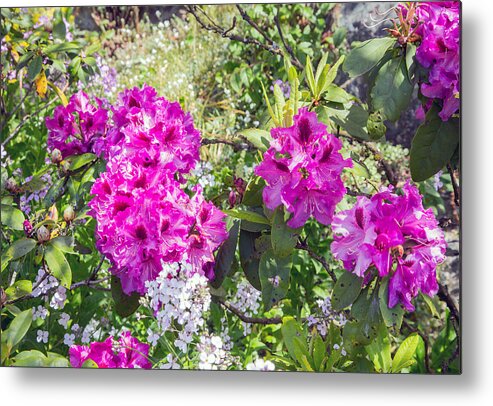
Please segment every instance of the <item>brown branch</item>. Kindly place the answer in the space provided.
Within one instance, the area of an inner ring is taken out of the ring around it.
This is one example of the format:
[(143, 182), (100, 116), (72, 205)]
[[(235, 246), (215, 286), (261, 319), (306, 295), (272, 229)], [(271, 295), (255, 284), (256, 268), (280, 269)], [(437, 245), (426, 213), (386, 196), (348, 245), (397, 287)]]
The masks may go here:
[(227, 145), (232, 147), (235, 152), (243, 150), (251, 151), (255, 151), (257, 149), (251, 144), (246, 142), (240, 143), (222, 139), (203, 138), (201, 141), (201, 145), (204, 146), (210, 145), (221, 144)]
[(232, 304), (219, 297), (215, 297), (214, 299), (225, 308), (235, 315), (241, 320), (246, 323), (266, 325), (273, 324), (282, 324), (282, 317), (267, 318), (253, 317), (248, 316), (243, 313)]
[[(204, 29), (215, 33), (220, 35), (224, 38), (228, 38), (229, 40), (241, 42), (248, 45), (248, 44), (253, 45), (260, 47), (269, 52), (275, 55), (283, 56), (281, 49), (274, 44), (270, 45), (265, 44), (253, 38), (248, 37), (244, 37), (231, 33), (234, 26), (228, 29), (221, 27), (214, 22), (200, 7), (196, 6), (185, 6), (186, 10), (193, 15), (200, 26)], [(212, 24), (212, 25), (205, 23), (196, 11), (200, 10)]]
[(460, 333), (459, 329), (460, 323), (460, 315), (458, 310), (453, 300), (448, 291), (446, 285), (439, 284), (438, 296), (440, 300), (444, 302), (447, 306), (451, 314), (452, 318), (452, 323), (456, 332), (458, 339)]
[(291, 58), (291, 63), (297, 67), (301, 70), (305, 69), (304, 68), (304, 67), (296, 56), (293, 50), (289, 44), (287, 42), (283, 34), (278, 15), (279, 13), (279, 9), (274, 17), (274, 19), (279, 35), (284, 46)]
[(447, 169), (451, 179), (452, 187), (453, 185), (454, 199), (455, 205), (460, 208), (460, 189), (456, 178), (455, 173), (450, 164), (447, 164)]
[(269, 45), (274, 45), (274, 41), (269, 37), (265, 31), (261, 28), (259, 26), (244, 10), (241, 6), (237, 4), (236, 6), (239, 11), (241, 16), (245, 22), (251, 26), (258, 32), (259, 32)]
[(330, 267), (328, 263), (325, 258), (319, 255), (312, 250), (305, 241), (299, 240), (296, 245), (296, 248), (306, 251), (309, 255), (311, 257), (321, 264), (327, 272), (331, 278), (333, 282), (336, 282), (337, 280), (336, 276), (334, 272)]

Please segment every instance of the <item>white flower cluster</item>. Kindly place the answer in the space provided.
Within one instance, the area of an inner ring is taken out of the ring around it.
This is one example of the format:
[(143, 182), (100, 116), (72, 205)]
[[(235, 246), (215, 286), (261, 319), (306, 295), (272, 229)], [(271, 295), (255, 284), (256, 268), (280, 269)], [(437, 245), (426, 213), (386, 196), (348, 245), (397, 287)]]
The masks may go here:
[(275, 366), (272, 362), (268, 360), (266, 361), (260, 358), (253, 362), (246, 365), (246, 370), (257, 371), (261, 371), (268, 372), (275, 371)]
[(207, 278), (198, 274), (185, 277), (187, 264), (163, 264), (163, 269), (156, 280), (146, 282), (147, 294), (142, 303), (151, 309), (157, 322), (157, 331), (148, 330), (149, 336), (148, 341), (155, 345), (160, 336), (169, 331), (177, 332), (177, 338), (173, 344), (185, 353), (194, 336), (204, 327), (204, 313), (210, 309), (211, 298), (207, 283)]
[(199, 369), (204, 370), (226, 370), (229, 366), (238, 364), (238, 360), (229, 353), (224, 347), (221, 337), (205, 333), (205, 334), (200, 337), (200, 341), (196, 348), (199, 352)]
[(212, 187), (216, 185), (215, 177), (212, 173), (213, 167), (210, 162), (206, 162), (200, 161), (196, 166), (191, 172), (191, 175), (197, 178), (197, 182), (202, 188), (206, 188), (208, 186)]
[(343, 312), (340, 313), (333, 310), (331, 306), (331, 302), (330, 297), (325, 298), (327, 299), (321, 300), (322, 299), (317, 300), (317, 304), (322, 315), (322, 317), (309, 316), (307, 320), (309, 327), (316, 326), (317, 329), (322, 336), (326, 336), (329, 326), (333, 322), (342, 327), (346, 324), (347, 320), (346, 314)]
[(58, 280), (52, 275), (47, 275), (43, 269), (39, 269), (35, 280), (33, 286), (37, 286), (32, 292), (32, 296), (35, 297), (43, 296), (45, 295), (54, 288), (58, 286), (59, 284)]
[(39, 304), (37, 308), (35, 307), (32, 308), (32, 320), (35, 321), (38, 319), (40, 319), (45, 320), (49, 312), (48, 311), (44, 306), (40, 305)]
[[(251, 317), (255, 315), (258, 311), (260, 306), (261, 297), (261, 293), (257, 290), (249, 283), (246, 281), (241, 281), (238, 285), (236, 294), (234, 298), (231, 302), (235, 307), (243, 312), (247, 316)], [(251, 333), (251, 324), (249, 323), (242, 322), (243, 332), (245, 336)]]

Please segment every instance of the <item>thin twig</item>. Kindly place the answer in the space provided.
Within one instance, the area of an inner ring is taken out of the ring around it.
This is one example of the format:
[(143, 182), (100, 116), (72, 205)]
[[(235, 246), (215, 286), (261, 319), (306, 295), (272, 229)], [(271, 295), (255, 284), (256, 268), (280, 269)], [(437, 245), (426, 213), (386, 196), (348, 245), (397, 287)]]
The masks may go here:
[(231, 141), (222, 139), (203, 138), (200, 145), (204, 146), (218, 144), (224, 144), (232, 147), (235, 152), (243, 150), (252, 151), (257, 150), (254, 146), (250, 144), (245, 142), (241, 143)]
[(34, 116), (36, 116), (42, 111), (48, 107), (52, 104), (58, 99), (54, 98), (33, 113), (29, 115), (28, 115), (23, 119), (9, 136), (3, 141), (1, 145), (4, 146), (17, 135), (25, 124)]
[(306, 251), (309, 255), (311, 257), (321, 264), (327, 272), (331, 278), (333, 282), (336, 282), (337, 280), (336, 276), (334, 272), (330, 267), (328, 263), (325, 258), (321, 256), (316, 253), (310, 248), (306, 242), (300, 239), (297, 243), (296, 248)]
[(438, 296), (440, 300), (444, 302), (447, 306), (451, 314), (452, 318), (452, 323), (456, 332), (458, 338), (459, 336), (460, 314), (452, 298), (449, 293), (447, 288), (445, 285), (439, 284)]
[(456, 178), (455, 173), (450, 164), (447, 164), (447, 169), (450, 176), (454, 194), (454, 201), (457, 207), (460, 207), (460, 189)]
[(219, 297), (215, 297), (215, 300), (225, 308), (235, 315), (241, 320), (246, 323), (257, 324), (267, 325), (272, 324), (282, 324), (282, 318), (280, 317), (269, 318), (253, 317), (248, 316), (243, 313), (233, 305), (227, 301)]
[(280, 37), (283, 44), (291, 58), (291, 62), (297, 67), (303, 71), (304, 67), (296, 56), (293, 50), (289, 44), (287, 42), (283, 34), (278, 15), (279, 11), (278, 10), (275, 16), (274, 15), (274, 20)]
[(241, 6), (237, 4), (236, 6), (239, 11), (241, 16), (245, 22), (251, 26), (258, 32), (259, 32), (269, 45), (274, 45), (274, 41), (269, 37), (265, 31), (261, 28), (259, 26), (244, 10)]

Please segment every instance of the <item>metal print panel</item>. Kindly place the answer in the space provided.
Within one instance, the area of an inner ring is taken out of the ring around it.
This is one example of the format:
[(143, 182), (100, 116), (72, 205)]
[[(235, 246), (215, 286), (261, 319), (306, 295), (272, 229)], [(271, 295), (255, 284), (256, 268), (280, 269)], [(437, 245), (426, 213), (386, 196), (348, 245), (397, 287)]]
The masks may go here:
[(1, 8), (1, 76), (1, 365), (7, 367), (52, 367), (449, 374), (461, 373), (460, 332), (460, 2), (414, 2), (28, 8)]

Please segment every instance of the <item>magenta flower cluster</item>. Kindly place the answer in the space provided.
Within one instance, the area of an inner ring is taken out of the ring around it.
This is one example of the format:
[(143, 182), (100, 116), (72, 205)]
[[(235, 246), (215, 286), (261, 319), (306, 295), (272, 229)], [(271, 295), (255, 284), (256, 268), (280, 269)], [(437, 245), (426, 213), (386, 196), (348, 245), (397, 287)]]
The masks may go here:
[(55, 108), (53, 117), (47, 117), (45, 123), (48, 130), (48, 135), (47, 144), (50, 151), (57, 149), (61, 152), (63, 159), (69, 156), (91, 152), (100, 155), (105, 153), (106, 145), (105, 138), (107, 130), (108, 120), (108, 110), (103, 107), (103, 102), (97, 98), (95, 104), (91, 103), (88, 96), (84, 92), (80, 91), (71, 97), (69, 102), (66, 107), (61, 105)]
[(200, 134), (194, 127), (191, 116), (183, 112), (179, 104), (157, 97), (154, 89), (146, 86), (122, 92), (118, 105), (113, 108), (113, 124), (107, 135), (109, 157), (106, 170), (95, 182), (91, 191), (94, 196), (89, 205), (91, 209), (90, 214), (97, 219), (96, 246), (112, 263), (111, 272), (121, 279), (123, 291), (127, 294), (134, 292), (146, 294), (145, 282), (156, 279), (162, 269), (162, 263), (181, 262), (186, 273), (206, 275), (209, 279), (213, 278), (214, 252), (227, 237), (224, 214), (212, 204), (205, 200), (199, 187), (194, 188), (194, 197), (189, 197), (182, 189), (183, 175), (192, 169), (199, 158)]
[(414, 307), (411, 301), (420, 291), (429, 296), (437, 294), (436, 266), (445, 260), (446, 243), (443, 234), (431, 209), (423, 209), (421, 196), (417, 188), (408, 183), (402, 188), (403, 194), (395, 194), (392, 187), (385, 188), (370, 198), (359, 196), (353, 208), (337, 213), (332, 223), (334, 238), (331, 248), (333, 255), (343, 262), (345, 269), (367, 280), (372, 276), (371, 267), (375, 267), (380, 277), (390, 276), (388, 302), (390, 309), (400, 302), (409, 311), (413, 311)]
[(275, 128), (271, 130), (273, 140), (261, 163), (255, 168), (255, 173), (266, 181), (267, 185), (263, 191), (263, 199), (265, 204), (269, 209), (273, 210), (282, 205), (292, 214), (292, 218), (288, 222), (289, 226), (295, 228), (302, 227), (311, 215), (320, 223), (330, 225), (337, 204), (344, 196), (346, 192), (341, 176), (343, 168), (353, 166), (350, 159), (344, 160), (339, 151), (342, 146), (342, 142), (333, 135), (328, 133), (325, 125), (318, 121), (316, 114), (303, 107), (294, 118), (294, 125), (288, 128)]
[(72, 345), (69, 350), (70, 363), (73, 368), (80, 368), (87, 360), (91, 360), (100, 368), (141, 368), (150, 369), (152, 365), (148, 358), (149, 350), (149, 345), (140, 342), (128, 332), (123, 332), (119, 340), (115, 340), (112, 336), (101, 342), (92, 342), (89, 346), (79, 345)]
[(442, 120), (446, 121), (459, 110), (460, 104), (459, 94), (460, 90), (460, 24), (459, 20), (460, 10), (460, 3), (456, 1), (448, 1), (446, 2), (418, 2), (416, 9), (417, 26), (416, 33), (420, 35), (422, 40), (416, 51), (416, 58), (421, 65), (429, 69), (428, 83), (422, 83), (420, 88), (423, 95), (431, 99), (439, 99), (443, 101), (442, 109), (439, 114)]

